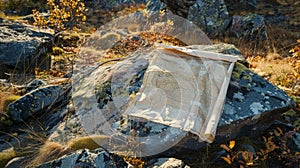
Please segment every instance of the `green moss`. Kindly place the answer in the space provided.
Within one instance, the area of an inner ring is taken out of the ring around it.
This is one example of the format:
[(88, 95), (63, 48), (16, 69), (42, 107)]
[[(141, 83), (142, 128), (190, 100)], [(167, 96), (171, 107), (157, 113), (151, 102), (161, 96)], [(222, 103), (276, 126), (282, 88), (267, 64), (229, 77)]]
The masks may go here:
[(104, 145), (109, 143), (109, 136), (99, 135), (97, 136), (91, 136), (81, 137), (77, 139), (73, 140), (68, 143), (68, 147), (69, 147), (74, 151), (81, 149), (85, 149), (94, 150)]
[[(291, 118), (292, 119), (291, 123), (292, 122), (294, 127), (296, 128), (300, 128), (300, 114), (294, 110), (292, 109), (288, 110), (288, 111), (283, 113), (282, 116), (287, 116)], [(297, 131), (300, 132), (300, 129)]]
[(21, 96), (15, 95), (10, 95), (12, 96), (7, 96), (9, 97), (5, 98), (4, 103), (4, 108), (2, 109), (7, 109), (8, 105), (13, 102), (21, 98)]
[(287, 111), (282, 114), (284, 116), (297, 117), (297, 112), (292, 109), (291, 109)]
[(252, 82), (252, 77), (249, 75), (246, 76), (245, 74), (242, 79), (249, 80), (247, 81)]
[(97, 95), (98, 98), (100, 99), (104, 99), (110, 96), (108, 93), (111, 92), (111, 81), (107, 81), (105, 82), (100, 85), (96, 86), (95, 90), (96, 90), (98, 94)]
[[(232, 73), (232, 77), (236, 79), (237, 80), (243, 79), (248, 81), (251, 82), (252, 82), (252, 77), (249, 75), (245, 75), (246, 73), (244, 72), (248, 70), (248, 68), (242, 64), (238, 62), (237, 63), (236, 61), (235, 66)], [(242, 76), (241, 78), (241, 74), (245, 74)]]
[(232, 73), (232, 77), (236, 79), (240, 79), (240, 74), (238, 72), (234, 71)]
[(6, 109), (6, 112), (9, 113), (10, 109), (9, 108), (9, 104), (14, 103), (12, 102), (16, 101), (21, 98), (21, 96), (13, 95), (12, 96), (8, 96), (4, 101), (4, 109)]
[(12, 149), (7, 150), (2, 152), (0, 152), (0, 167), (5, 167), (6, 164), (12, 159), (17, 156), (16, 152)]
[(53, 47), (52, 50), (53, 55), (60, 55), (64, 53), (64, 50), (62, 48), (58, 47)]
[(291, 97), (296, 104), (300, 104), (300, 97), (298, 96), (294, 96), (292, 95)]
[(11, 126), (13, 123), (13, 121), (4, 116), (0, 117), (0, 128), (3, 128), (1, 127), (6, 125), (7, 126)]

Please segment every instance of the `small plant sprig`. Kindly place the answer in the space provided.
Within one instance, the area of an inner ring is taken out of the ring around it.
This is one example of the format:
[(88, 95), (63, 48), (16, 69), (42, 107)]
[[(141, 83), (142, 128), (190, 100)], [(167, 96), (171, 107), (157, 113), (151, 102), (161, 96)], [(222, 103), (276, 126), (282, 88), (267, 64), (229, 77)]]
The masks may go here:
[(78, 25), (85, 22), (86, 21), (85, 8), (85, 4), (79, 0), (47, 0), (47, 5), (49, 6), (50, 10), (49, 9), (50, 14), (48, 18), (47, 18), (42, 15), (35, 9), (31, 12), (33, 12), (34, 22), (35, 20), (34, 25), (43, 28), (49, 26), (53, 27), (56, 31), (60, 31), (68, 29), (77, 30), (78, 30), (77, 25)]
[(249, 167), (254, 165), (255, 160), (257, 160), (257, 158), (254, 158), (254, 154), (252, 152), (246, 151), (238, 151), (236, 152), (232, 149), (235, 147), (235, 143), (237, 143), (233, 140), (229, 142), (229, 145), (223, 144), (220, 145), (220, 147), (224, 149), (227, 153), (227, 154), (228, 155), (220, 157), (228, 164), (231, 165), (235, 165), (241, 168)]

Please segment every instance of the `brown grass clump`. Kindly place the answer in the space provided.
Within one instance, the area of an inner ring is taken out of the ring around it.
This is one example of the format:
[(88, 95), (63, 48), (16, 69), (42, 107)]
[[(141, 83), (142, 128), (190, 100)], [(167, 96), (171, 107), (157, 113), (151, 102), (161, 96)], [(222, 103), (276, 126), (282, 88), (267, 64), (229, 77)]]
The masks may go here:
[(109, 142), (109, 136), (99, 135), (95, 136), (88, 136), (82, 137), (72, 140), (65, 145), (56, 142), (52, 142), (46, 141), (44, 144), (33, 157), (34, 159), (29, 163), (29, 167), (34, 167), (43, 163), (45, 163), (59, 158), (62, 157), (62, 156), (81, 149), (85, 149), (94, 150), (98, 148), (102, 145), (110, 143)]
[(52, 142), (46, 141), (44, 145), (40, 148), (38, 152), (34, 158), (29, 164), (29, 167), (34, 167), (41, 164), (49, 161), (54, 160), (70, 152), (70, 148), (67, 147), (55, 142)]
[(8, 105), (13, 102), (19, 99), (20, 97), (21, 96), (15, 95), (11, 94), (13, 93), (7, 92), (1, 92), (0, 90), (0, 112), (5, 112)]
[(285, 91), (291, 96), (299, 97), (300, 95), (300, 59), (299, 61), (300, 55), (300, 40), (298, 40), (298, 45), (297, 45), (290, 50), (291, 56), (286, 57), (282, 57), (280, 54), (276, 53), (269, 53), (265, 56), (256, 56), (248, 57), (248, 61), (252, 70), (265, 78), (275, 85), (276, 85)]
[(250, 66), (251, 69), (268, 80), (275, 85), (279, 86), (281, 88), (289, 93), (294, 94), (292, 88), (296, 87), (297, 83), (299, 83), (300, 74), (294, 64), (298, 62), (294, 59), (289, 57), (287, 58), (277, 58), (277, 56), (268, 55), (267, 57), (257, 56), (249, 58), (248, 59)]

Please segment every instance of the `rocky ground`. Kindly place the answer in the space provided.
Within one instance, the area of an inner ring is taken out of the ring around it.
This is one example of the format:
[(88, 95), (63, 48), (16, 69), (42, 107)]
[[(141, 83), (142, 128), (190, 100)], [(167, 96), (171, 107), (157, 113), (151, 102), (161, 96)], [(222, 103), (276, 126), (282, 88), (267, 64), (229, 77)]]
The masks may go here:
[[(120, 167), (129, 163), (137, 167), (143, 165), (147, 167), (168, 165), (183, 167), (187, 165), (191, 167), (224, 167), (224, 163), (229, 167), (235, 166), (254, 167), (271, 167), (278, 165), (292, 167), (299, 163), (300, 121), (299, 104), (298, 108), (290, 109), (279, 117), (277, 121), (258, 135), (254, 132), (252, 138), (245, 135), (233, 136), (233, 141), (225, 140), (193, 150), (184, 143), (171, 150), (154, 157), (143, 158), (129, 157), (117, 157), (100, 148), (94, 152), (95, 146), (84, 146), (92, 151), (76, 149), (82, 149), (77, 141), (53, 143), (47, 141), (50, 135), (61, 125), (56, 124), (66, 122), (59, 130), (63, 130), (67, 134), (74, 132), (80, 132), (80, 128), (73, 119), (74, 110), (71, 104), (67, 101), (70, 97), (71, 72), (76, 55), (80, 49), (77, 45), (83, 43), (89, 37), (91, 33), (75, 33), (63, 32), (54, 38), (55, 46), (52, 47), (52, 52), (46, 57), (51, 59), (51, 68), (35, 68), (29, 73), (14, 73), (14, 71), (2, 73), (0, 84), (0, 116), (1, 120), (0, 129), (1, 140), (0, 144), (1, 158), (0, 167), (3, 167), (5, 162), (14, 157), (19, 157), (19, 161), (28, 164), (28, 160), (34, 160), (33, 165), (49, 160), (53, 158), (35, 159), (44, 150), (53, 152), (50, 156), (60, 156), (71, 153), (65, 160), (71, 163), (77, 160), (92, 159), (96, 165), (98, 158), (107, 158), (105, 164)], [(299, 17), (300, 3), (292, 0), (270, 1), (227, 1), (226, 2), (230, 16), (254, 13), (264, 16), (267, 24), (267, 40), (258, 42), (234, 37), (230, 33), (213, 38), (214, 43), (224, 42), (234, 44), (248, 62), (248, 68), (285, 91), (299, 103), (300, 91), (300, 66), (299, 62), (300, 54), (297, 56), (297, 49), (292, 52), (288, 52), (298, 45), (297, 41), (300, 37), (300, 22)], [(8, 104), (18, 99), (26, 93), (32, 95), (24, 101), (29, 104), (35, 104), (34, 108), (24, 107), (20, 104), (13, 108), (29, 111), (37, 114), (33, 118), (28, 114), (16, 115), (14, 121), (4, 113)], [(102, 24), (111, 19), (102, 16), (116, 17), (138, 9), (142, 9), (146, 6), (141, 4), (137, 7), (129, 6), (123, 10), (116, 12), (96, 11), (100, 13), (106, 13), (99, 18), (92, 17), (91, 25), (95, 22)], [(255, 76), (254, 78), (240, 77), (252, 72), (243, 71), (243, 65), (236, 69), (235, 77), (240, 79), (236, 81), (242, 81), (239, 77), (246, 81), (257, 80)], [(241, 97), (236, 94), (232, 93), (233, 99), (239, 104)], [(61, 165), (61, 161), (58, 160), (48, 165)], [(175, 40), (165, 36), (164, 42), (169, 42)], [(41, 102), (37, 102), (35, 97), (44, 97)], [(30, 118), (29, 120), (16, 123), (18, 119), (26, 119)], [(94, 31), (90, 26), (85, 25), (89, 30)], [(38, 87), (38, 92), (30, 92)], [(229, 121), (225, 116), (223, 122)], [(76, 166), (92, 166), (82, 164)], [(147, 41), (157, 41), (155, 38)], [(69, 136), (70, 141), (75, 137)], [(236, 83), (230, 87), (235, 88)], [(245, 128), (240, 128), (242, 133)], [(111, 51), (115, 55), (119, 53)], [(201, 158), (199, 153), (203, 153)], [(192, 140), (191, 144), (196, 143)], [(82, 139), (88, 142), (90, 140)]]

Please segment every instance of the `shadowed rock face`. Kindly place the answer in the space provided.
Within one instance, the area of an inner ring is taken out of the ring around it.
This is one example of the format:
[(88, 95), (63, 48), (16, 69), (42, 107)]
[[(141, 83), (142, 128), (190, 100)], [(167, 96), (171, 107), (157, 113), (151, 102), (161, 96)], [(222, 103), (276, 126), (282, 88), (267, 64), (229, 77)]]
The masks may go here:
[(23, 25), (10, 23), (1, 23), (0, 26), (0, 67), (4, 67), (15, 70), (21, 70), (22, 72), (26, 71), (30, 71), (35, 68), (46, 69), (50, 69), (50, 58), (46, 54), (47, 52), (52, 51), (52, 39), (53, 37), (51, 33), (45, 32), (41, 32), (31, 27)]
[(158, 10), (164, 8), (166, 8), (173, 13), (185, 18), (192, 22), (198, 26), (206, 33), (211, 36), (215, 36), (219, 34), (224, 32), (229, 26), (231, 20), (228, 13), (227, 8), (223, 0), (212, 1), (200, 0), (177, 1), (163, 0), (159, 1), (159, 0), (151, 1), (147, 4), (147, 10)]
[(46, 110), (57, 103), (57, 102), (61, 102), (64, 98), (63, 96), (64, 92), (63, 88), (59, 85), (48, 85), (50, 86), (43, 87), (32, 91), (26, 94), (16, 101), (10, 104), (9, 103), (8, 109), (10, 117), (14, 120), (20, 122), (20, 121), (24, 121), (30, 117), (30, 116), (42, 111), (42, 110)]
[(223, 0), (212, 1), (208, 1), (198, 0), (194, 5), (189, 8), (188, 15), (187, 19), (191, 21), (198, 26), (205, 32), (209, 35), (212, 36), (218, 35), (218, 33), (222, 33), (226, 30), (230, 23), (230, 19), (229, 14)]
[[(231, 17), (228, 12), (227, 7), (224, 0), (211, 1), (201, 0), (182, 0), (178, 1), (164, 0), (155, 0), (147, 2), (147, 10), (151, 11), (156, 11), (162, 9), (168, 9), (168, 11), (185, 18), (192, 22), (196, 25), (200, 27), (203, 31), (211, 37), (217, 36), (226, 32), (230, 32), (234, 35), (239, 38), (243, 38), (247, 40), (265, 40), (266, 38), (265, 21), (264, 17), (256, 14), (249, 14), (245, 16), (236, 16)], [(243, 3), (254, 6), (256, 5), (256, 1), (249, 1), (245, 2), (240, 1), (240, 3)]]
[(266, 31), (265, 21), (264, 17), (256, 14), (248, 14), (244, 16), (236, 16), (236, 15), (232, 17), (232, 23), (230, 28), (230, 32), (234, 33), (238, 38), (244, 38), (247, 40), (266, 40), (267, 36)]

